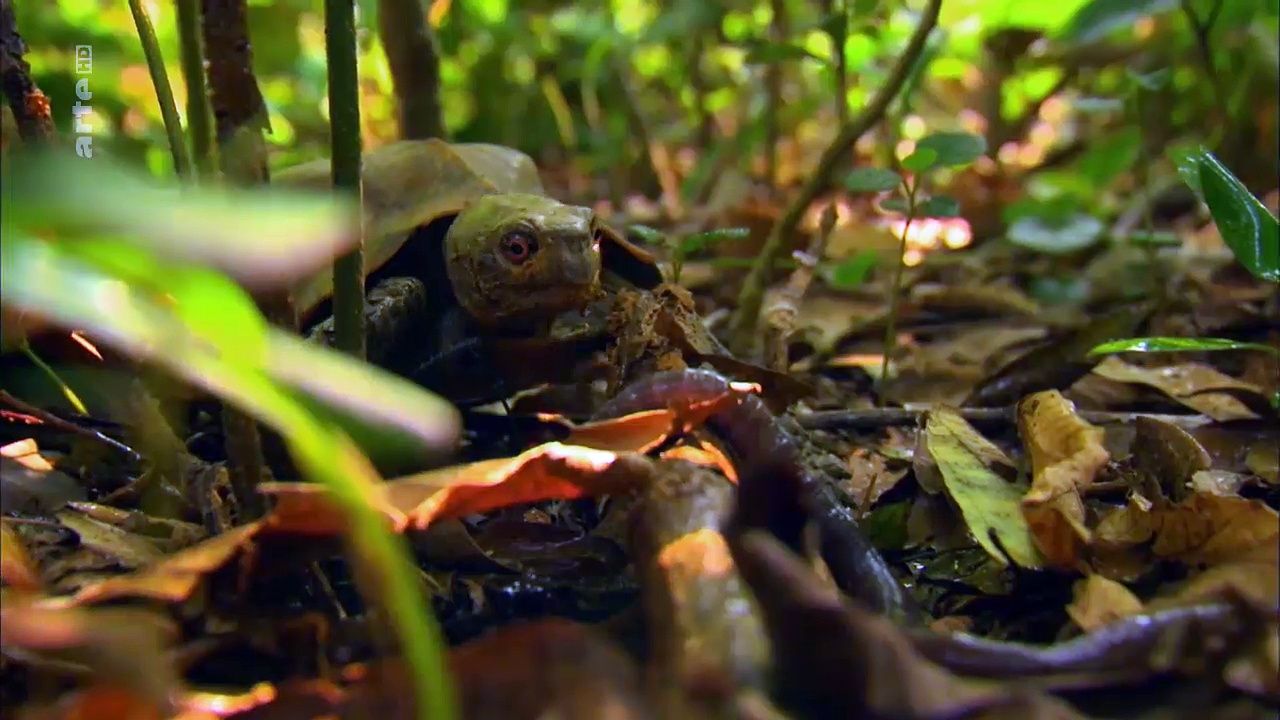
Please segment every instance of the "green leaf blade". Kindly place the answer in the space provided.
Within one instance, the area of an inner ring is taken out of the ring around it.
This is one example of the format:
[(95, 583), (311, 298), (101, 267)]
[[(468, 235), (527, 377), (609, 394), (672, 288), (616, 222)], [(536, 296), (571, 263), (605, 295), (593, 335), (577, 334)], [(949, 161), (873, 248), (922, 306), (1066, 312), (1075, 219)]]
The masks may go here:
[(899, 187), (903, 179), (895, 172), (882, 168), (867, 167), (855, 169), (847, 175), (844, 182), (845, 188), (851, 192), (860, 193), (874, 193), (890, 191)]

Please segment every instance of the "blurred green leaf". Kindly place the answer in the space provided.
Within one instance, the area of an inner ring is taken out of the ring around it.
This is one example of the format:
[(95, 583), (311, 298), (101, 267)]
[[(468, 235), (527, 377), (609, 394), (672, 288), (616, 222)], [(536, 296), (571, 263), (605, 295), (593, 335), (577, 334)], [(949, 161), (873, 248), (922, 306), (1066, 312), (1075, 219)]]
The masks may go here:
[(878, 253), (872, 250), (864, 250), (831, 267), (827, 275), (827, 282), (833, 287), (839, 289), (853, 289), (863, 285), (878, 262), (879, 258)]
[(1171, 147), (1166, 152), (1167, 156), (1173, 161), (1182, 180), (1203, 200), (1203, 193), (1200, 180), (1200, 154), (1205, 151), (1199, 147)]
[(1230, 248), (1238, 261), (1256, 277), (1273, 282), (1280, 282), (1280, 224), (1275, 216), (1224, 166), (1211, 153), (1204, 151), (1199, 159), (1199, 178), (1204, 197), (1225, 244)]
[(1262, 351), (1280, 357), (1280, 349), (1265, 344), (1241, 342), (1226, 339), (1206, 338), (1155, 337), (1118, 340), (1101, 344), (1093, 348), (1089, 354), (1093, 355), (1129, 352), (1201, 352), (1235, 350), (1249, 350)]
[(638, 224), (632, 224), (627, 227), (628, 232), (639, 238), (645, 243), (655, 245), (659, 245), (664, 243), (666, 236), (663, 232), (649, 226)]
[(902, 182), (902, 178), (895, 172), (884, 168), (866, 167), (855, 169), (847, 175), (844, 182), (845, 188), (851, 192), (864, 192), (871, 193), (889, 191), (897, 188)]
[(982, 136), (964, 132), (947, 131), (930, 134), (916, 144), (916, 153), (926, 150), (931, 150), (936, 154), (932, 165), (938, 167), (960, 167), (970, 164), (983, 155), (987, 151), (986, 140)]
[(1100, 239), (1104, 230), (1103, 222), (1092, 216), (1081, 213), (1076, 213), (1060, 219), (1027, 215), (1019, 218), (1010, 225), (1007, 233), (1008, 241), (1025, 248), (1048, 254), (1067, 254), (1081, 250), (1092, 245)]
[(791, 43), (784, 43), (761, 41), (749, 43), (749, 48), (745, 60), (746, 64), (771, 64), (804, 59), (811, 59), (826, 63), (826, 58), (814, 54), (802, 46)]
[(6, 183), (13, 195), (5, 200), (12, 223), (70, 238), (88, 232), (96, 236), (119, 234), (128, 236), (132, 244), (156, 254), (160, 258), (209, 264), (248, 285), (277, 287), (321, 269), (357, 241), (355, 205), (337, 197), (296, 192), (160, 186), (151, 179), (101, 157), (90, 161), (65, 153), (32, 153), (14, 163)]
[(957, 200), (947, 196), (935, 195), (921, 203), (918, 213), (919, 217), (942, 218), (951, 218), (960, 216), (960, 207)]
[(917, 146), (916, 150), (901, 161), (903, 169), (916, 174), (923, 173), (935, 166), (938, 159), (938, 155), (937, 151), (931, 148)]
[(1076, 44), (1086, 44), (1094, 42), (1123, 27), (1131, 27), (1139, 18), (1172, 10), (1178, 6), (1178, 0), (1092, 0), (1077, 11), (1060, 34), (1060, 38)]
[(750, 236), (750, 230), (746, 228), (728, 228), (711, 230), (687, 236), (679, 240), (679, 249), (685, 253), (693, 253), (715, 244), (729, 240), (737, 240), (744, 239)]
[(910, 207), (906, 199), (899, 197), (889, 197), (879, 203), (881, 209), (887, 211), (899, 213), (904, 215), (908, 214)]

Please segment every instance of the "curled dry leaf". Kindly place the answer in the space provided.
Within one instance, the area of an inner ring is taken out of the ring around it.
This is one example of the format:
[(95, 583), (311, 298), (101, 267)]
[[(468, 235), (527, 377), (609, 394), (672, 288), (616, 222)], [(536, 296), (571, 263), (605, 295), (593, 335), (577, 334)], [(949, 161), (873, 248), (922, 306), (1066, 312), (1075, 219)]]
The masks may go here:
[[(1164, 367), (1143, 367), (1129, 364), (1115, 356), (1109, 356), (1093, 369), (1093, 373), (1112, 381), (1145, 386), (1157, 390), (1181, 404), (1220, 422), (1257, 418), (1258, 414), (1249, 405), (1265, 407), (1268, 401), (1264, 394), (1257, 386), (1232, 378), (1206, 364), (1190, 362)], [(1240, 400), (1241, 396), (1250, 397), (1250, 404)]]
[[(995, 471), (995, 466), (1012, 464), (998, 448), (979, 433), (955, 411), (944, 407), (934, 407), (924, 416), (923, 447), (936, 466), (946, 492), (958, 508), (975, 540), (996, 560), (1003, 563), (1007, 556), (1020, 566), (1031, 568), (1041, 567), (1044, 559), (1033, 540), (1029, 526), (1021, 511), (1021, 501), (1025, 487), (1008, 481)], [(917, 451), (918, 462), (926, 453)], [(999, 544), (991, 536), (994, 532)]]
[(1274, 544), (1280, 536), (1280, 515), (1261, 501), (1201, 492), (1196, 492), (1175, 506), (1159, 507), (1132, 497), (1129, 504), (1104, 515), (1095, 530), (1095, 542), (1102, 547), (1122, 548), (1150, 544), (1151, 550), (1157, 557), (1176, 560), (1193, 565), (1226, 562), (1263, 544)]
[(1067, 614), (1078, 627), (1087, 633), (1121, 619), (1142, 613), (1143, 603), (1123, 584), (1099, 575), (1089, 575), (1088, 577), (1075, 583), (1073, 600), (1066, 608)]
[(75, 605), (86, 605), (121, 599), (144, 599), (167, 603), (176, 603), (186, 600), (209, 574), (223, 567), (241, 552), (261, 529), (261, 522), (241, 526), (168, 556), (134, 573), (110, 578), (82, 588), (69, 601)]
[[(391, 480), (384, 484), (384, 510), (397, 531), (423, 530), (437, 520), (457, 518), (519, 504), (555, 499), (568, 499), (630, 492), (646, 482), (651, 471), (649, 460), (638, 454), (612, 452), (554, 442), (537, 446), (517, 456), (454, 466)], [(299, 528), (318, 535), (337, 535), (346, 527), (341, 512), (324, 489), (299, 483), (264, 483), (260, 488), (279, 501), (267, 521), (272, 527), (284, 530)]]
[(1103, 432), (1078, 417), (1072, 403), (1056, 391), (1045, 391), (1028, 396), (1018, 404), (1017, 419), (1019, 434), (1029, 454), (1032, 468), (1031, 488), (1021, 500), (1022, 512), (1030, 526), (1037, 546), (1054, 565), (1073, 568), (1079, 561), (1084, 547), (1090, 540), (1090, 533), (1085, 523), (1085, 510), (1080, 491), (1092, 484), (1096, 475), (1109, 461), (1109, 454), (1103, 443)]

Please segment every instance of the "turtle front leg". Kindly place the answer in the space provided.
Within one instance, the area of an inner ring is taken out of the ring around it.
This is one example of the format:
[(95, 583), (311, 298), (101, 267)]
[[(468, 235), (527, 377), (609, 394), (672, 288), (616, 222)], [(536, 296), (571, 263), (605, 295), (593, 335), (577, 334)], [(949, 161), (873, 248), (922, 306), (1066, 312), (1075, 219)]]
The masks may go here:
[[(428, 336), (432, 331), (428, 295), (425, 284), (419, 279), (411, 277), (390, 277), (379, 282), (366, 295), (364, 305), (366, 329), (366, 354), (369, 362), (402, 375), (413, 369), (419, 354), (421, 338)], [(335, 347), (334, 319), (331, 315), (308, 332), (307, 338), (330, 347)]]

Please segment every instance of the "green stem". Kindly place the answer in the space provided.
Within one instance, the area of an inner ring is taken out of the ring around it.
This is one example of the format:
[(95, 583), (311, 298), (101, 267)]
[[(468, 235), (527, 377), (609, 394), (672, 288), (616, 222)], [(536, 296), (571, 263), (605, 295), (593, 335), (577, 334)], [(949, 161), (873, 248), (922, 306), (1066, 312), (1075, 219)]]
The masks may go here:
[(129, 0), (129, 6), (134, 19), (140, 41), (157, 97), (173, 160), (175, 171), (179, 178), (187, 179), (190, 174), (190, 162), (175, 101), (153, 26), (141, 0)]
[(906, 221), (902, 231), (899, 248), (899, 256), (890, 288), (889, 306), (887, 311), (883, 354), (879, 380), (880, 390), (877, 399), (877, 405), (884, 405), (888, 378), (888, 371), (891, 354), (896, 345), (896, 322), (899, 306), (902, 279), (905, 267), (905, 258), (910, 227), (914, 219), (916, 208), (916, 199), (921, 180), (917, 178), (910, 183), (903, 182), (907, 197), (907, 210)]
[(58, 375), (56, 371), (39, 357), (30, 346), (27, 341), (23, 340), (20, 345), (23, 352), (41, 371), (45, 373), (60, 390), (76, 412), (84, 416), (89, 416), (88, 409), (71, 387)]
[[(331, 129), (332, 177), (335, 190), (352, 194), (357, 201), (361, 201), (361, 136), (354, 0), (325, 0), (325, 24), (329, 90), (328, 97)], [(363, 237), (351, 251), (336, 259), (334, 266), (334, 288), (333, 297), (335, 341), (337, 349), (359, 358), (365, 358), (364, 276)]]
[(176, 0), (177, 22), (180, 45), (182, 70), (187, 90), (186, 116), (191, 153), (197, 176), (201, 179), (214, 178), (216, 167), (213, 154), (214, 143), (207, 87), (204, 70), (203, 51), (198, 0)]

